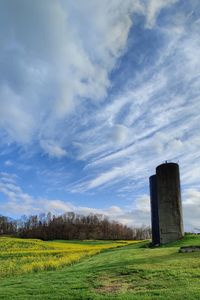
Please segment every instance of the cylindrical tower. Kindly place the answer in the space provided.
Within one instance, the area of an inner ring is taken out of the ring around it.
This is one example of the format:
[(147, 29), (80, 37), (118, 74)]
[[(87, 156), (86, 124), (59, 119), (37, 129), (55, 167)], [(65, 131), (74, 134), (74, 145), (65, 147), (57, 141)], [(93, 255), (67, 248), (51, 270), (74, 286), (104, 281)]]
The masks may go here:
[(160, 165), (156, 168), (157, 188), (158, 205), (159, 223), (160, 239), (160, 243), (163, 244), (170, 242), (175, 241), (183, 237), (184, 233), (183, 228), (182, 215), (181, 194), (180, 183), (179, 168), (178, 164), (174, 163), (167, 163)]
[(152, 175), (149, 179), (150, 191), (151, 213), (151, 219), (152, 237), (152, 241), (153, 245), (157, 245), (160, 244), (160, 240), (159, 225), (158, 205), (157, 188), (157, 184), (156, 175)]

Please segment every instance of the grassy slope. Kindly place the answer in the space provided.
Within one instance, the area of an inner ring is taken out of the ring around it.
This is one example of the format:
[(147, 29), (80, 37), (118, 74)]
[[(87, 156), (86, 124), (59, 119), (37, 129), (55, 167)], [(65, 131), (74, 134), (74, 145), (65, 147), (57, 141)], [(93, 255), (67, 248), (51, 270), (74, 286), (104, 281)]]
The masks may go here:
[(200, 245), (200, 236), (187, 236), (184, 240), (165, 247), (152, 249), (141, 247), (146, 243), (141, 243), (111, 250), (107, 250), (104, 252), (92, 257), (84, 259), (80, 262), (74, 265), (65, 267), (59, 270), (24, 275), (1, 279), (0, 284), (0, 299), (78, 299), (116, 299), (159, 300), (161, 299), (166, 300), (170, 299), (179, 300), (200, 300), (200, 253), (178, 253), (178, 248), (183, 245)]

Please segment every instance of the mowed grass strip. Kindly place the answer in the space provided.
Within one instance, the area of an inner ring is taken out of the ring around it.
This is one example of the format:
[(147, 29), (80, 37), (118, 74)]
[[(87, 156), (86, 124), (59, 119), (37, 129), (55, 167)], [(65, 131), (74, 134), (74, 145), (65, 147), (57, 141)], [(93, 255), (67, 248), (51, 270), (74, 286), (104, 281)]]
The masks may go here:
[(80, 242), (74, 241), (70, 242), (60, 241), (46, 242), (36, 239), (25, 239), (6, 237), (0, 237), (0, 277), (10, 276), (25, 273), (32, 272), (36, 272), (44, 270), (54, 270), (63, 266), (74, 263), (87, 256), (91, 256), (100, 252), (103, 250), (123, 246), (134, 242), (132, 241), (107, 242), (95, 241), (86, 241)]
[(111, 249), (94, 256), (89, 257), (75, 264), (53, 271), (33, 273), (10, 277), (1, 279), (0, 284), (0, 299), (12, 300), (15, 299), (25, 300), (34, 299), (56, 299), (99, 300), (103, 299), (134, 300), (200, 300), (200, 252), (186, 253), (178, 253), (179, 247), (183, 245), (200, 245), (200, 236), (194, 235), (187, 235), (184, 240), (158, 248), (147, 248), (148, 242), (144, 242), (130, 245), (124, 247)]

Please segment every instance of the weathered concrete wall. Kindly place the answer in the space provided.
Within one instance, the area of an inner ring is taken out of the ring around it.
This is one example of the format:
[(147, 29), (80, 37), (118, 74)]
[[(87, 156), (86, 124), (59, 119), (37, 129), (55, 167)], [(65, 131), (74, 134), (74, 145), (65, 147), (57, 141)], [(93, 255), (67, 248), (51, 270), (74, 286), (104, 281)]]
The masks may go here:
[(153, 245), (161, 244), (160, 243), (160, 239), (159, 224), (158, 205), (157, 188), (157, 184), (156, 175), (152, 175), (149, 179), (150, 191), (151, 213), (151, 217), (152, 233), (152, 241)]
[(180, 185), (179, 167), (178, 164), (172, 163), (164, 163), (166, 164), (159, 165), (156, 169), (157, 187), (158, 207), (159, 223), (160, 239), (160, 243), (163, 244), (173, 241), (175, 241), (183, 237), (184, 233), (183, 229), (182, 216), (181, 194)]

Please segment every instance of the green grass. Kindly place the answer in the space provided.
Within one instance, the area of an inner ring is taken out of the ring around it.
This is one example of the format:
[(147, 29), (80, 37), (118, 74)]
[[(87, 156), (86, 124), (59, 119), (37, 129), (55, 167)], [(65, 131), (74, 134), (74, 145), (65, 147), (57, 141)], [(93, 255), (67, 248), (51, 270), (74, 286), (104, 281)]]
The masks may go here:
[(149, 242), (145, 242), (129, 245), (124, 247), (107, 250), (91, 257), (84, 258), (76, 264), (52, 271), (46, 271), (2, 278), (0, 282), (0, 299), (17, 299), (21, 300), (30, 299), (78, 299), (94, 300), (98, 299), (143, 300), (200, 300), (200, 252), (186, 253), (178, 253), (179, 247), (189, 245), (200, 245), (200, 236), (194, 235), (187, 235), (183, 240), (158, 248), (151, 248), (145, 247)]

